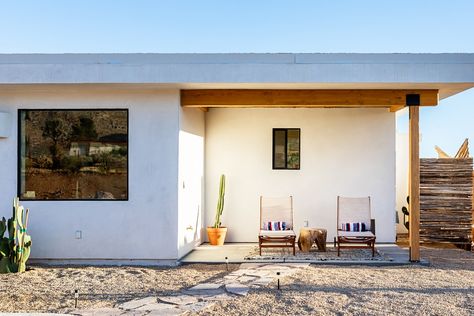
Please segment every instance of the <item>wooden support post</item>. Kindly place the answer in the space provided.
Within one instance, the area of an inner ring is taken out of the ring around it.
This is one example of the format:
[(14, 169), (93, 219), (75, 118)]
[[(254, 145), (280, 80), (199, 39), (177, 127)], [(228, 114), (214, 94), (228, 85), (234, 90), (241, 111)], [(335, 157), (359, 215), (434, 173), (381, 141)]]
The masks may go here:
[(420, 261), (420, 240), (419, 236), (420, 218), (420, 168), (419, 145), (419, 106), (410, 106), (409, 109), (409, 195), (410, 199), (409, 208), (410, 208), (409, 215), (409, 228), (410, 262), (416, 262)]

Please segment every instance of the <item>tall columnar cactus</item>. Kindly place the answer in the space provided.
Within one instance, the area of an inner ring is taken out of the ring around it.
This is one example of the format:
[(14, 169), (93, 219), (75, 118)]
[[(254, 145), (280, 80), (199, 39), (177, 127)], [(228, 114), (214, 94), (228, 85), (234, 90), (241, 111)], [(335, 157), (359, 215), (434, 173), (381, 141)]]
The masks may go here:
[(224, 206), (225, 186), (225, 175), (221, 175), (220, 177), (219, 194), (217, 205), (215, 220), (215, 222), (213, 226), (215, 228), (219, 228), (221, 224), (221, 223), (220, 219), (223, 212)]
[[(4, 217), (0, 223), (0, 273), (19, 272), (24, 272), (26, 269), (26, 263), (30, 255), (31, 237), (27, 234), (26, 234), (29, 210), (20, 205), (18, 197), (13, 200), (13, 216), (7, 222)], [(8, 228), (8, 237), (3, 237), (4, 233)]]

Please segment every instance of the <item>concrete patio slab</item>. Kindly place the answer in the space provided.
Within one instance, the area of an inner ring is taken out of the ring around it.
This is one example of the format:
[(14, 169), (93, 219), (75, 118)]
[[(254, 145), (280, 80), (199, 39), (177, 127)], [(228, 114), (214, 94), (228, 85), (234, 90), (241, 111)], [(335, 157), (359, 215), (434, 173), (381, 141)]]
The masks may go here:
[(256, 245), (255, 243), (228, 243), (222, 246), (212, 246), (206, 243), (201, 245), (197, 247), (187, 255), (179, 260), (182, 263), (226, 263), (226, 256), (229, 263), (242, 263), (245, 257), (248, 253), (250, 249)]
[[(211, 246), (208, 244), (202, 244), (180, 260), (180, 263), (226, 263), (226, 256), (229, 263), (241, 263), (247, 265), (254, 265), (248, 267), (255, 267), (270, 263), (273, 264), (277, 263), (294, 264), (302, 263), (306, 264), (339, 265), (354, 265), (387, 266), (411, 265), (415, 263), (409, 262), (408, 248), (402, 248), (395, 244), (376, 244), (376, 248), (378, 252), (388, 259), (384, 260), (371, 260), (371, 257), (366, 260), (313, 260), (293, 258), (289, 258), (266, 260), (245, 260), (244, 258), (256, 247), (258, 247), (258, 243), (228, 243), (222, 246)], [(428, 260), (422, 260), (416, 264), (429, 265)], [(232, 278), (232, 275), (243, 272), (238, 270), (229, 274), (229, 278)], [(334, 243), (327, 243), (327, 248), (332, 248)]]

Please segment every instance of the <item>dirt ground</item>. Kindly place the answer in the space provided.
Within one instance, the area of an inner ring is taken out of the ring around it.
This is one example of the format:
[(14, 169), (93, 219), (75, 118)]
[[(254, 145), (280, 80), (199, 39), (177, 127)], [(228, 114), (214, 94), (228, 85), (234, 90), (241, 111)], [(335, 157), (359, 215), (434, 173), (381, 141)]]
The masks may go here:
[(79, 174), (55, 173), (38, 173), (28, 175), (28, 179), (26, 185), (26, 191), (35, 191), (37, 199), (74, 199), (76, 196), (76, 188), (78, 192), (79, 199), (93, 199), (98, 191), (104, 191), (109, 192), (117, 199), (127, 199), (127, 191), (126, 187), (127, 181), (127, 174), (89, 174), (83, 175)]
[[(313, 265), (282, 281), (282, 291), (277, 290), (275, 282), (261, 289), (251, 289), (247, 296), (221, 302), (199, 313), (203, 315), (386, 315), (474, 315), (474, 253), (456, 249), (440, 249), (422, 248), (422, 256), (431, 262), (430, 266), (417, 265), (392, 267), (346, 266)], [(194, 264), (170, 268), (130, 267), (45, 267), (35, 266), (33, 270), (22, 274), (0, 275), (0, 311), (7, 312), (37, 311), (62, 312), (70, 312), (74, 305), (73, 292), (77, 288), (80, 294), (79, 307), (84, 308), (112, 307), (118, 303), (153, 295), (171, 294), (202, 282), (210, 282), (221, 278), (228, 273), (223, 265), (212, 265)], [(231, 269), (237, 269), (239, 265), (231, 265)]]

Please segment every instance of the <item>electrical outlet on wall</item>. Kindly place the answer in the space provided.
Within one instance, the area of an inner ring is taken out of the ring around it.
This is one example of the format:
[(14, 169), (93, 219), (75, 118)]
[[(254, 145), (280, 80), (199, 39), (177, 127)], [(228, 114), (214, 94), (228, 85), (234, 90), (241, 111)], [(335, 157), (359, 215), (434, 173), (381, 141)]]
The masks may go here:
[(82, 232), (81, 230), (77, 230), (75, 233), (75, 239), (82, 239)]

